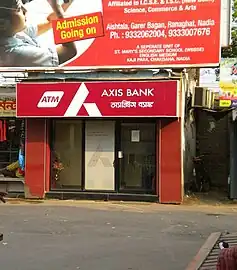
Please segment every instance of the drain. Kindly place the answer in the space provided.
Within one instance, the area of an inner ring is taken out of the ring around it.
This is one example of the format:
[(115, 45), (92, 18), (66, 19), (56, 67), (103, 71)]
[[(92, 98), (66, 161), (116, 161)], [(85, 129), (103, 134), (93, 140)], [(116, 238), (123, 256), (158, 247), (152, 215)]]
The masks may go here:
[(205, 215), (209, 216), (226, 216), (224, 214), (214, 213), (209, 213)]

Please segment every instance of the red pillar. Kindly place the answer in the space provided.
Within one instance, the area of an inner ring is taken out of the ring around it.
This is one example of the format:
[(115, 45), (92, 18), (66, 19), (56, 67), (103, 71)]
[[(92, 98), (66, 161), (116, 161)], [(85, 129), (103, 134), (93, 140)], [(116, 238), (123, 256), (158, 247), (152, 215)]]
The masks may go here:
[(48, 179), (49, 175), (48, 170), (49, 172), (49, 167), (46, 166), (48, 162), (49, 150), (47, 135), (47, 125), (46, 120), (42, 119), (26, 119), (26, 153), (25, 176), (25, 198), (44, 198), (45, 191), (47, 190), (48, 186), (46, 183)]
[(177, 119), (162, 119), (160, 126), (160, 132), (159, 167), (159, 197), (160, 203), (174, 203), (178, 204), (182, 202), (183, 196), (182, 171), (182, 156), (181, 133), (181, 121)]
[(50, 133), (50, 122), (48, 120), (44, 120), (46, 121), (45, 129), (46, 128), (45, 146), (45, 192), (51, 191), (50, 190), (50, 177), (51, 169), (50, 165), (51, 159), (50, 142), (50, 137), (49, 139)]
[(157, 120), (156, 125), (156, 195), (159, 196), (160, 190), (160, 165), (159, 167), (160, 163), (160, 134), (161, 120), (159, 120), (161, 119)]

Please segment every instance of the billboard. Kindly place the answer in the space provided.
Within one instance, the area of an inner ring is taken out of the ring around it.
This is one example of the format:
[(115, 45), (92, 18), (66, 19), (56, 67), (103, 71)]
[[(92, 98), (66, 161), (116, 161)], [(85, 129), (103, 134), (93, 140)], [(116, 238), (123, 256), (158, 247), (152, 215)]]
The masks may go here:
[[(14, 24), (8, 10), (16, 9), (21, 1), (17, 0), (12, 1), (2, 0), (0, 8), (0, 38), (0, 69), (10, 68), (19, 70), (34, 69), (72, 69), (111, 68), (139, 68), (158, 67), (213, 66), (218, 65), (220, 53), (220, 26), (221, 0), (198, 0), (132, 0), (120, 1), (98, 0), (68, 0), (64, 4), (62, 0), (32, 0), (21, 7), (23, 20), (21, 24)], [(13, 7), (11, 2), (17, 2)], [(62, 7), (56, 4), (57, 1)]]
[(161, 117), (165, 116), (174, 117), (178, 116), (179, 101), (177, 97), (178, 96), (178, 81), (172, 80), (168, 81), (124, 82), (87, 82), (83, 83), (79, 82), (49, 83), (17, 83), (17, 117), (94, 117)]
[(207, 88), (213, 92), (218, 93), (220, 92), (219, 81), (220, 83), (220, 69), (219, 67), (217, 68), (200, 68), (199, 85), (201, 87)]
[(219, 105), (221, 107), (237, 107), (237, 62), (236, 58), (224, 58), (221, 60), (220, 69), (220, 86)]

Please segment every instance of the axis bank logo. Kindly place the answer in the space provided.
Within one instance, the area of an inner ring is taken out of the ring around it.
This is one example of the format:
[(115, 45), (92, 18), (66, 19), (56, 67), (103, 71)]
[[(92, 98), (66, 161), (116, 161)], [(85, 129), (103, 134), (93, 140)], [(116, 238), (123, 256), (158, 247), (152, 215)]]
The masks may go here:
[[(66, 117), (74, 117), (78, 115), (78, 113), (83, 105), (88, 114), (88, 116), (95, 117), (101, 117), (102, 115), (96, 103), (87, 103), (85, 102), (89, 94), (89, 91), (84, 83), (81, 83), (81, 84), (77, 91), (72, 98), (72, 99), (68, 107), (63, 115)], [(44, 92), (38, 103), (37, 107), (40, 108), (56, 108), (62, 99), (64, 95), (64, 91), (47, 91), (45, 92)]]
[(38, 108), (56, 108), (60, 102), (64, 94), (64, 92), (62, 91), (48, 91), (44, 92), (40, 100), (37, 105)]

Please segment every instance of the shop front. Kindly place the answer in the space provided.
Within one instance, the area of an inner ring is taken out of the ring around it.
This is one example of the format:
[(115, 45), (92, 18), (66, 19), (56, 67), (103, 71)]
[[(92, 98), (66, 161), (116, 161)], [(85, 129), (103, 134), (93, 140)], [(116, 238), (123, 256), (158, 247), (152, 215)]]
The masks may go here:
[(12, 193), (20, 193), (24, 192), (24, 167), (23, 163), (19, 162), (19, 156), (23, 155), (19, 155), (19, 151), (22, 151), (21, 154), (24, 154), (24, 144), (25, 124), (23, 119), (16, 118), (16, 91), (15, 86), (9, 85), (1, 85), (0, 88), (0, 190), (5, 192)]
[(182, 169), (181, 134), (182, 130), (179, 111), (180, 107), (180, 89), (178, 80), (163, 80), (165, 81), (93, 82), (55, 82), (51, 83), (43, 82), (22, 82), (17, 85), (17, 116), (26, 119), (26, 142), (25, 197), (30, 198), (43, 198), (47, 196), (65, 198), (81, 198), (151, 200), (166, 203), (180, 203), (182, 199)]
[(53, 168), (51, 176), (51, 186), (52, 190), (69, 190), (111, 192), (123, 192), (127, 193), (131, 192), (147, 194), (155, 194), (156, 188), (156, 121), (139, 119), (135, 120), (130, 119), (126, 120), (58, 120), (51, 120), (53, 138), (52, 139), (52, 160), (53, 164), (60, 164), (64, 168), (59, 168), (60, 172), (57, 174), (57, 165)]

